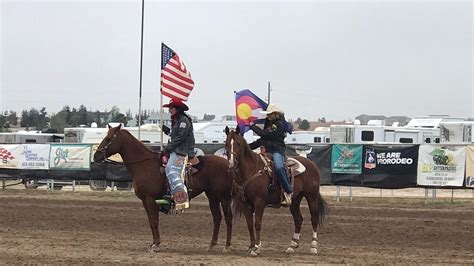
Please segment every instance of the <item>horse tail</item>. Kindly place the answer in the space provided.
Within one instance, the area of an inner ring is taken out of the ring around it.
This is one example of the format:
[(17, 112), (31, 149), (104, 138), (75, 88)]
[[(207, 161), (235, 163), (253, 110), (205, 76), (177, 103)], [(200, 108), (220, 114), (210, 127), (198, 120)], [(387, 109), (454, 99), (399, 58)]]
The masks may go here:
[(317, 201), (319, 213), (318, 222), (318, 224), (322, 226), (325, 218), (329, 213), (329, 210), (327, 202), (324, 199), (321, 194), (319, 189), (318, 188), (317, 197)]

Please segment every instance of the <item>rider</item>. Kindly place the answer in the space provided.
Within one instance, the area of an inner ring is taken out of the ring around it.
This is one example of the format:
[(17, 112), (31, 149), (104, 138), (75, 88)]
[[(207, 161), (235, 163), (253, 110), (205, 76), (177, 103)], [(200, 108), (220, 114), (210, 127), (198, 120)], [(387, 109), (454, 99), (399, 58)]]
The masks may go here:
[[(170, 140), (164, 148), (165, 153), (169, 154), (169, 158), (165, 170), (168, 180), (170, 188), (176, 202), (177, 203), (187, 202), (188, 200), (187, 190), (181, 177), (186, 157), (190, 158), (194, 157), (194, 147), (195, 141), (193, 131), (192, 119), (184, 112), (189, 110), (188, 106), (185, 103), (178, 99), (171, 99), (169, 103), (162, 106), (169, 108), (169, 112), (171, 115), (172, 122), (171, 127)], [(163, 126), (163, 132), (169, 133), (169, 128)]]
[(289, 132), (284, 116), (284, 112), (275, 105), (269, 104), (266, 111), (261, 111), (261, 113), (266, 114), (266, 117), (263, 129), (253, 124), (249, 127), (261, 138), (249, 144), (249, 145), (252, 150), (261, 146), (265, 147), (265, 151), (273, 155), (274, 169), (284, 191), (283, 193), (285, 198), (281, 205), (291, 206), (292, 188), (284, 164), (286, 146), (284, 140), (286, 136), (286, 132)]

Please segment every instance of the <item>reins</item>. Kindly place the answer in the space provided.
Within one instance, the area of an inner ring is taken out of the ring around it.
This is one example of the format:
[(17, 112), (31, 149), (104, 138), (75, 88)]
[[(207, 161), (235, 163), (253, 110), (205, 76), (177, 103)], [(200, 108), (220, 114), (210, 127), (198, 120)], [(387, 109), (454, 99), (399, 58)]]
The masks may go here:
[[(149, 157), (130, 162), (120, 162), (109, 159), (105, 157), (105, 153), (106, 151), (117, 137), (120, 131), (119, 129), (112, 137), (106, 145), (103, 146), (105, 147), (99, 148), (96, 150), (104, 154), (104, 160), (103, 158), (102, 162), (110, 163), (116, 165), (131, 165), (142, 162), (152, 159), (155, 159), (155, 157)], [(157, 152), (151, 151), (153, 154), (159, 156), (159, 155)]]
[[(240, 172), (238, 166), (240, 161), (236, 160), (235, 159), (234, 165), (232, 168), (233, 173), (234, 171), (234, 176), (233, 185), (237, 187), (242, 201), (245, 201), (245, 191), (248, 185), (266, 172), (269, 176), (272, 176), (272, 170), (267, 160), (263, 155), (259, 154), (260, 155), (257, 155), (262, 161), (264, 165), (262, 169), (258, 170), (258, 164), (259, 166), (258, 159), (255, 165), (256, 170), (255, 168), (254, 174), (253, 174), (249, 177), (244, 179), (240, 178)], [(239, 179), (241, 184), (237, 183), (235, 176)]]

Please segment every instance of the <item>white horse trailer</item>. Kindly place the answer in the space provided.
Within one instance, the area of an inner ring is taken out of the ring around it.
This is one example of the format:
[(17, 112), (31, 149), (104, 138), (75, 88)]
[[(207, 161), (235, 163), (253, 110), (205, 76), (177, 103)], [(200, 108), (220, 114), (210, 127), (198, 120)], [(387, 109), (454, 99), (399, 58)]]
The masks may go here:
[(285, 140), (286, 144), (302, 144), (321, 143), (329, 143), (330, 141), (330, 136), (329, 132), (306, 131), (295, 131), (291, 134), (288, 134)]
[(422, 128), (400, 127), (383, 126), (359, 125), (332, 125), (330, 128), (331, 143), (355, 143), (359, 144), (370, 143), (411, 143), (415, 144), (432, 143), (439, 143), (439, 129), (433, 128)]
[(473, 133), (474, 121), (454, 121), (450, 122), (440, 122), (440, 127), (441, 143), (474, 143), (474, 135)]

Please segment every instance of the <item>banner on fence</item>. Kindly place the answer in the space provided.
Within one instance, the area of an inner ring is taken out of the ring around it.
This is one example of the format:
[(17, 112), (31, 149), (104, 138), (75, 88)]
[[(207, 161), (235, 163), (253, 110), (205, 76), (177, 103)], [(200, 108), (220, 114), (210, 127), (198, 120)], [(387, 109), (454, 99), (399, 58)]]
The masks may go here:
[(334, 144), (332, 148), (331, 159), (331, 169), (332, 173), (360, 174), (362, 171), (362, 145), (352, 144)]
[[(123, 160), (119, 153), (113, 155), (108, 157), (108, 159), (118, 162), (123, 162)], [(91, 153), (91, 157), (90, 155), (91, 161), (92, 163), (93, 161), (93, 157), (98, 148), (99, 144), (95, 144), (92, 146)]]
[(418, 175), (417, 182), (418, 185), (433, 186), (463, 186), (466, 154), (466, 147), (464, 146), (451, 145), (447, 146), (435, 145), (421, 145), (419, 149)]
[(466, 151), (466, 187), (474, 187), (474, 146), (467, 146)]
[(17, 144), (1, 144), (0, 147), (0, 168), (3, 168), (18, 169), (19, 163), (19, 159), (21, 155), (22, 150), (21, 149), (21, 145)]
[(50, 144), (21, 144), (21, 153), (19, 159), (19, 169), (41, 169), (45, 170), (49, 169), (49, 158)]
[(51, 144), (49, 165), (50, 169), (75, 170), (89, 170), (91, 161), (91, 145), (87, 144)]
[(409, 174), (416, 175), (417, 171), (418, 151), (418, 147), (414, 145), (406, 146), (400, 146), (396, 145), (392, 146), (382, 145), (364, 145), (363, 154), (363, 172), (367, 174), (384, 174), (405, 175)]

